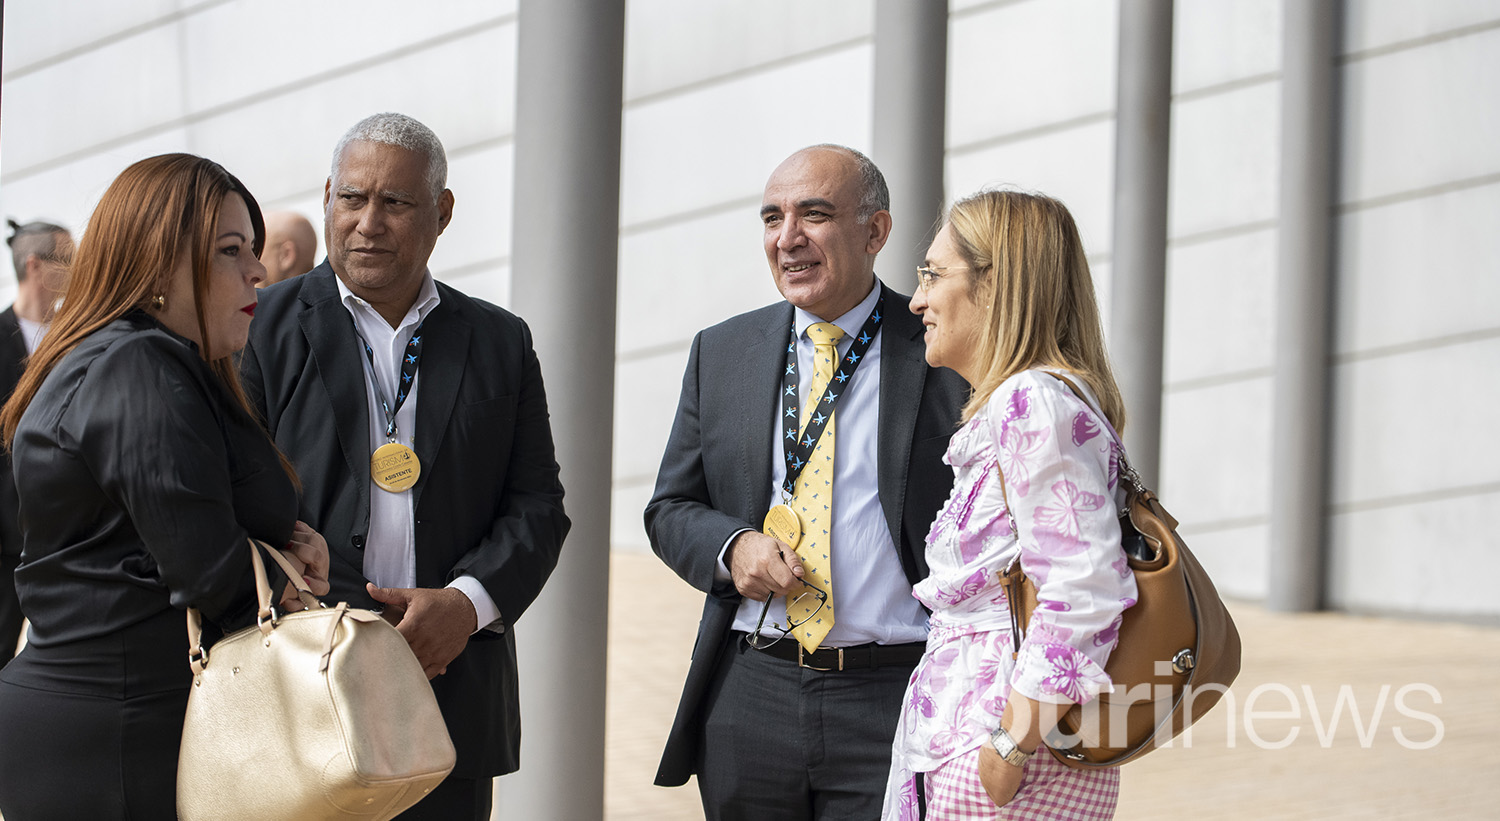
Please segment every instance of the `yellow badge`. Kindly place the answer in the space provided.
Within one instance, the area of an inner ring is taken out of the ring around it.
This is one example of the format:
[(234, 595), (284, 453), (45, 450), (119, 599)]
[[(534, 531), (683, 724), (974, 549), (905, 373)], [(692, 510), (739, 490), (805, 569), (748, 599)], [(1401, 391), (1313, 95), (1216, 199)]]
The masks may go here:
[(763, 522), (763, 532), (768, 535), (780, 540), (795, 550), (799, 543), (802, 536), (802, 524), (796, 512), (788, 504), (778, 504), (769, 510)]
[(385, 491), (397, 493), (410, 489), (417, 481), (420, 475), (420, 463), (414, 451), (409, 447), (403, 444), (393, 442), (382, 446), (375, 451), (370, 460), (372, 478), (376, 485)]

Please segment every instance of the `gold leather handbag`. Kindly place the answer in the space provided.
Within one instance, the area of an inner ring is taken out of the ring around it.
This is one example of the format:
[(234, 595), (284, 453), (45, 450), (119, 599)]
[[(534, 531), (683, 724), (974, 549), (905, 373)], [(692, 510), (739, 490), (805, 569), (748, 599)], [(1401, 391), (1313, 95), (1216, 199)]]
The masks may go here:
[[(184, 821), (212, 819), (339, 819), (390, 819), (420, 800), (444, 779), (455, 765), (455, 752), (429, 682), (403, 636), (378, 614), (343, 603), (328, 608), (319, 602), (287, 559), (268, 545), (252, 540), (251, 549), (259, 606), (257, 625), (227, 635), (206, 652), (201, 646), (202, 618), (196, 610), (188, 610), (189, 659), (194, 675), (183, 733), (177, 780), (177, 816)], [(257, 544), (278, 562), (296, 587), (307, 610), (279, 615), (273, 608), (271, 590)]]
[[(1120, 479), (1126, 490), (1126, 505), (1119, 518), (1123, 548), (1137, 585), (1137, 603), (1124, 611), (1118, 642), (1103, 668), (1115, 687), (1087, 704), (1070, 706), (1045, 742), (1055, 758), (1068, 766), (1082, 769), (1118, 766), (1166, 744), (1214, 706), (1239, 672), (1241, 647), (1237, 629), (1208, 575), (1176, 532), (1177, 522), (1130, 466), (1120, 451)], [(1010, 607), (1015, 650), (1019, 653), (1022, 637), (1037, 603), (1036, 586), (1016, 561), (1000, 574)], [(1068, 379), (1049, 373), (1060, 380), (1092, 410), (1093, 405)], [(1012, 516), (1012, 532), (1019, 534)]]

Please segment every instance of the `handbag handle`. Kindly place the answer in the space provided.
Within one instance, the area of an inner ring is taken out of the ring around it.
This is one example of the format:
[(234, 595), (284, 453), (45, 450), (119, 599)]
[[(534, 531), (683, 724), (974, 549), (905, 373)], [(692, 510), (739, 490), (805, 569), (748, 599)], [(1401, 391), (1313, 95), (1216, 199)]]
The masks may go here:
[[(298, 597), (306, 607), (311, 608), (323, 606), (297, 570), (285, 556), (265, 542), (251, 538), (249, 542), (251, 553), (252, 569), (257, 591), (257, 623), (263, 635), (269, 635), (274, 628), (277, 616), (272, 600), (272, 595), (265, 565), (260, 555), (261, 549), (270, 555), (287, 576), (298, 593)], [(186, 616), (189, 642), (189, 661), (194, 674), (200, 674), (206, 665), (208, 653), (202, 646), (202, 616), (197, 608), (188, 608)]]

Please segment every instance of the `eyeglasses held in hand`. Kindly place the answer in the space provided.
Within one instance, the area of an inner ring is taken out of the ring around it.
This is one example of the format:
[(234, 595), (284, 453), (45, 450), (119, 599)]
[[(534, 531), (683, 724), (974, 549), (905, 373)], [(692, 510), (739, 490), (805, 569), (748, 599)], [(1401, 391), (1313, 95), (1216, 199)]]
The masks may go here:
[[(763, 650), (785, 638), (794, 630), (814, 618), (827, 602), (827, 593), (804, 579), (802, 582), (807, 589), (788, 601), (788, 625), (784, 627), (773, 621), (769, 626), (765, 623), (774, 594), (768, 595), (754, 631), (745, 637), (745, 641), (753, 648)], [(796, 621), (791, 620), (790, 611), (793, 606), (803, 602), (809, 596), (815, 597), (817, 604), (808, 615)]]

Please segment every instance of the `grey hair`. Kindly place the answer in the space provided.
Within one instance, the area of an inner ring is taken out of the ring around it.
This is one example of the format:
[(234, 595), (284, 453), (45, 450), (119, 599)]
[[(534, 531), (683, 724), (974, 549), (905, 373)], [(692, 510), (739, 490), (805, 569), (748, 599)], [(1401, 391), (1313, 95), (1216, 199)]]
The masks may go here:
[(860, 175), (860, 198), (856, 215), (857, 224), (864, 224), (878, 211), (890, 209), (890, 196), (886, 181), (882, 173), (873, 161), (866, 155), (854, 149), (838, 144), (825, 143), (809, 146), (810, 149), (826, 149), (842, 152), (855, 161)]
[(6, 221), (13, 232), (6, 241), (11, 250), (17, 281), (24, 281), (26, 274), (26, 259), (33, 254), (42, 259), (65, 263), (69, 263), (70, 259), (59, 258), (59, 237), (71, 238), (67, 229), (52, 223), (36, 221), (22, 225), (11, 218)]
[(348, 145), (355, 142), (370, 142), (395, 146), (422, 154), (427, 157), (427, 181), (435, 201), (446, 186), (447, 164), (445, 151), (439, 139), (431, 129), (413, 118), (399, 113), (386, 112), (369, 116), (355, 124), (340, 139), (333, 151), (330, 176), (336, 179), (342, 154)]

